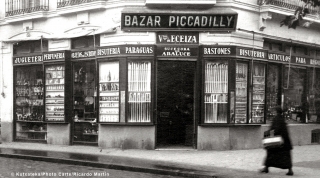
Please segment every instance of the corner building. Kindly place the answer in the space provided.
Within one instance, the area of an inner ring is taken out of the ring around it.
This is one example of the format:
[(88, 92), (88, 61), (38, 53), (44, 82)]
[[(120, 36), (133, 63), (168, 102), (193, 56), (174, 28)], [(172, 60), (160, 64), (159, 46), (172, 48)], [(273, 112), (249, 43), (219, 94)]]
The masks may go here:
[[(320, 144), (320, 47), (319, 20), (317, 16), (318, 7), (303, 4), (300, 0), (283, 1), (239, 0), (200, 0), (196, 1), (180, 0), (163, 1), (155, 0), (77, 0), (73, 1), (61, 0), (6, 0), (0, 2), (1, 82), (1, 136), (3, 142), (39, 142), (47, 144), (72, 145), (78, 144), (98, 146), (104, 148), (143, 149), (178, 148), (185, 147), (202, 150), (254, 149), (262, 147), (261, 140), (275, 114), (274, 107), (281, 106), (284, 110), (284, 116), (288, 124), (293, 144), (297, 145)], [(310, 11), (295, 29), (279, 25), (288, 15), (293, 15), (296, 9), (303, 6)]]

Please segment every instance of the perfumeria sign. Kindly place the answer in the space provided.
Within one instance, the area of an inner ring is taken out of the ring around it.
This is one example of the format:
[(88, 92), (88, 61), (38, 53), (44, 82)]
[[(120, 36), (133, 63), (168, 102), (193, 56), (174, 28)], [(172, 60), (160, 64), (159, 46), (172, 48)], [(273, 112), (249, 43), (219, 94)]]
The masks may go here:
[(166, 31), (179, 30), (206, 31), (219, 31), (223, 30), (227, 31), (231, 30), (235, 30), (236, 26), (237, 18), (237, 14), (181, 14), (183, 13), (175, 14), (164, 14), (148, 13), (144, 14), (138, 13), (122, 13), (122, 17), (121, 24), (122, 29), (126, 31), (161, 31), (168, 30)]

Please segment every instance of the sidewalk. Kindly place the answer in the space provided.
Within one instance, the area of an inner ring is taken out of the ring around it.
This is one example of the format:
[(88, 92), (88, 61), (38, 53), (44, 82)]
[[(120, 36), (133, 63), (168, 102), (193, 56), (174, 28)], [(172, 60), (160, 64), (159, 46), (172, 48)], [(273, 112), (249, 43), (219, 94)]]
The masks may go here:
[[(116, 169), (141, 172), (187, 177), (285, 177), (286, 170), (271, 168), (269, 174), (260, 174), (256, 171), (262, 167), (263, 160), (266, 154), (264, 149), (260, 149), (225, 151), (208, 151), (186, 150), (132, 150), (110, 149), (101, 149), (97, 147), (87, 146), (66, 146), (30, 143), (13, 142), (11, 143), (4, 143), (0, 144), (0, 156), (38, 160), (70, 164), (82, 165), (112, 169)], [(295, 146), (292, 152), (293, 158), (293, 169), (296, 177), (320, 177), (320, 145), (309, 145), (307, 146)]]

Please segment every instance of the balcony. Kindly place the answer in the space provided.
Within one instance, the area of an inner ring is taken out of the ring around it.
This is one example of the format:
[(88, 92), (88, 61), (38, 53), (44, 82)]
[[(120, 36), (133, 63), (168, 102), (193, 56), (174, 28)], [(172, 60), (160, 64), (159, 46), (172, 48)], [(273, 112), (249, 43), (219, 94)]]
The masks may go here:
[(258, 4), (261, 5), (262, 9), (267, 10), (267, 9), (271, 11), (286, 15), (292, 15), (294, 12), (298, 7), (302, 7), (306, 5), (306, 7), (309, 11), (311, 15), (317, 14), (319, 9), (319, 7), (315, 7), (310, 4), (307, 4), (307, 5), (301, 0), (258, 0)]
[(208, 8), (211, 7), (216, 4), (216, 0), (145, 0), (145, 4), (148, 6), (157, 6), (162, 7), (171, 6), (178, 7), (185, 6), (200, 7), (204, 7)]
[(106, 5), (106, 1), (108, 0), (58, 0), (57, 3), (57, 13), (61, 15), (64, 14), (79, 12), (84, 11), (93, 10), (104, 9)]
[(20, 21), (42, 18), (46, 18), (49, 10), (49, 0), (6, 0), (5, 3), (5, 21), (9, 23)]
[(49, 9), (49, 0), (6, 0), (6, 11), (5, 15), (6, 17), (18, 15), (22, 15), (27, 13), (31, 13), (39, 11), (48, 11)]
[[(320, 23), (320, 19), (319, 15), (320, 15), (318, 6), (314, 7), (313, 5), (304, 3), (302, 0), (258, 0), (257, 2), (260, 7), (260, 22), (259, 27), (262, 32), (265, 27), (266, 29), (266, 22), (268, 19), (272, 19), (272, 14), (279, 14), (287, 16), (291, 16), (295, 14), (296, 9), (300, 8), (304, 8), (303, 7), (309, 11), (309, 13), (304, 17), (303, 18), (304, 21), (309, 23), (309, 25), (312, 23), (317, 22), (315, 23)], [(304, 27), (308, 27), (310, 26), (306, 26)]]

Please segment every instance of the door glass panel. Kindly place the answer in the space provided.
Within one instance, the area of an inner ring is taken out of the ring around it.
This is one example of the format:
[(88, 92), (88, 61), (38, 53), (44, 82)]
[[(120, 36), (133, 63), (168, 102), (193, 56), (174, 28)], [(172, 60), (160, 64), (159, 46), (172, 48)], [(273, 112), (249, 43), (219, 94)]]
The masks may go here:
[(276, 116), (276, 112), (275, 108), (280, 105), (279, 96), (279, 90), (278, 92), (279, 86), (279, 76), (280, 68), (278, 65), (270, 64), (269, 65), (268, 69), (267, 84), (267, 121), (265, 122), (270, 123), (275, 116)]
[(252, 118), (250, 123), (263, 123), (264, 121), (265, 93), (265, 64), (254, 63), (253, 68), (253, 91), (252, 114)]
[(151, 62), (145, 61), (141, 62), (141, 61), (137, 62), (129, 62), (128, 65), (128, 118), (128, 122), (151, 122), (151, 66)]
[(320, 122), (320, 118), (318, 117), (320, 114), (320, 70), (313, 67), (309, 74), (309, 112), (308, 116), (309, 122)]
[(285, 67), (283, 84), (284, 88), (284, 113), (286, 118), (289, 123), (292, 122), (304, 122), (303, 119), (305, 118), (304, 109), (305, 100), (303, 98), (305, 90), (304, 85), (305, 87), (306, 77), (306, 69), (293, 67), (290, 67), (289, 82), (288, 81), (288, 73), (289, 67)]
[(248, 104), (247, 97), (248, 77), (248, 64), (246, 63), (237, 63), (236, 68), (236, 106), (235, 119), (235, 123), (246, 123), (247, 113), (247, 102)]
[(205, 84), (204, 88), (205, 92), (204, 100), (205, 104), (205, 116), (204, 123), (227, 123), (227, 116), (228, 84), (228, 66), (227, 62), (211, 62), (207, 61), (205, 65)]
[(108, 62), (100, 63), (99, 66), (99, 97), (100, 95), (99, 102), (99, 121), (102, 122), (119, 122), (119, 62), (117, 61), (111, 61), (113, 62)]

